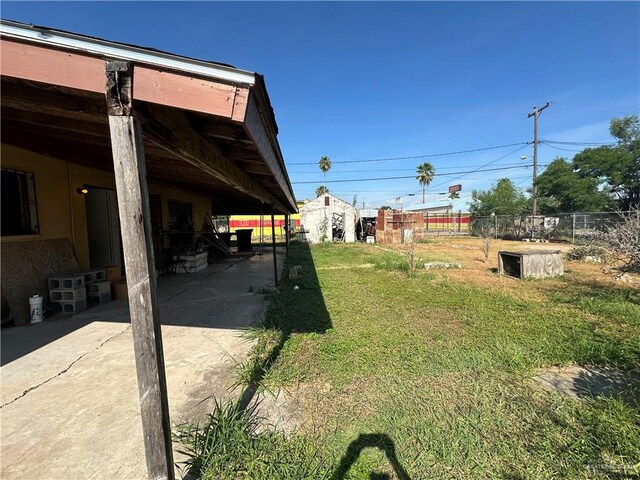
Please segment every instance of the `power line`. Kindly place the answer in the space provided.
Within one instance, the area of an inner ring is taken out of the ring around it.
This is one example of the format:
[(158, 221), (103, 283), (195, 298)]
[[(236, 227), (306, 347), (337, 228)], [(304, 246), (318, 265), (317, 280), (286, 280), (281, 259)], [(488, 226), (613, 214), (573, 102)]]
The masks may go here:
[[(332, 180), (328, 180), (324, 183), (340, 183), (353, 182), (376, 181), (392, 180), (411, 179), (415, 179), (414, 175), (409, 176), (386, 177), (370, 178), (344, 179)], [(514, 169), (518, 169), (533, 166), (530, 164), (520, 166), (504, 167), (499, 167), (491, 169), (483, 169), (484, 172), (496, 171)], [(433, 176), (454, 176), (454, 178), (459, 178), (460, 174), (466, 175), (466, 174), (478, 172), (480, 169), (463, 172), (456, 172), (449, 174), (436, 174)], [(299, 181), (297, 182), (292, 182), (292, 184), (317, 184), (317, 181)]]
[(584, 150), (569, 149), (552, 145), (546, 142), (541, 141), (540, 143), (541, 143), (546, 146), (552, 148), (559, 150), (571, 152), (581, 152)]
[[(367, 169), (366, 172), (408, 172), (410, 171), (415, 172), (415, 168), (405, 168), (403, 169)], [(465, 168), (473, 168), (479, 165), (457, 165), (459, 166), (445, 167), (437, 167), (437, 171), (443, 170), (447, 170)], [(295, 174), (318, 173), (317, 169), (312, 170), (304, 171), (287, 171), (291, 174)], [(364, 171), (360, 169), (361, 170), (340, 170), (339, 174), (340, 173), (361, 173)], [(506, 164), (502, 166), (512, 166), (519, 165), (521, 164)]]
[[(451, 152), (440, 153), (420, 155), (415, 156), (395, 157), (371, 159), (354, 160), (334, 161), (332, 163), (337, 164), (354, 163), (377, 162), (391, 161), (413, 159), (430, 158), (435, 157), (446, 156), (490, 150), (519, 145), (527, 145), (532, 142), (519, 142), (517, 143), (507, 144), (503, 145), (478, 148), (467, 150)], [(317, 165), (319, 162), (294, 162), (293, 163), (289, 163), (286, 165)]]
[[(529, 143), (523, 145), (516, 149), (496, 159), (481, 166), (477, 169), (459, 176), (455, 178), (456, 180), (461, 178), (465, 176), (469, 173), (474, 173), (484, 169), (484, 168), (497, 162), (521, 150), (526, 147)], [(451, 181), (446, 181), (448, 182), (443, 182), (439, 184), (434, 185), (432, 188), (438, 187), (450, 182)]]
[[(389, 189), (385, 190), (371, 190), (367, 189), (363, 190), (335, 190), (331, 189), (329, 193), (337, 195), (367, 194), (375, 195), (388, 194), (392, 193)], [(512, 180), (531, 179), (530, 174), (525, 176), (508, 177)], [(428, 192), (427, 196), (433, 195), (437, 193), (440, 194), (448, 194), (448, 192)], [(486, 180), (485, 176), (484, 178), (477, 177), (479, 178), (473, 178), (468, 180)], [(412, 193), (400, 195), (403, 196), (408, 196), (412, 195)], [(421, 191), (413, 193), (416, 195), (421, 193)], [(546, 166), (544, 165), (538, 165), (541, 166)]]
[(539, 140), (540, 143), (548, 143), (557, 144), (572, 145), (581, 146), (579, 145), (590, 146), (613, 145), (617, 143), (615, 142), (568, 142), (564, 141), (544, 140)]

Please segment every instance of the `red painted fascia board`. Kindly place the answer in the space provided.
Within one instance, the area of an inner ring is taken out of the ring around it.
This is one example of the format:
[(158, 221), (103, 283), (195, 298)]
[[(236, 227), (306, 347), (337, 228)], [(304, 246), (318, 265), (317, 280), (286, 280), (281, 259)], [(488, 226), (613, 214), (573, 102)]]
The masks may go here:
[[(135, 65), (134, 70), (134, 82), (133, 91), (134, 99), (181, 109), (219, 116), (241, 122), (245, 120), (249, 91), (248, 87), (241, 87), (169, 71), (164, 71), (144, 65)], [(0, 75), (96, 93), (104, 93), (106, 84), (105, 69), (105, 59), (79, 53), (14, 41), (3, 37), (0, 41)]]
[(18, 42), (3, 38), (0, 41), (0, 75), (17, 78), (64, 87), (99, 93), (104, 93), (106, 84), (105, 71), (105, 60), (85, 55)]

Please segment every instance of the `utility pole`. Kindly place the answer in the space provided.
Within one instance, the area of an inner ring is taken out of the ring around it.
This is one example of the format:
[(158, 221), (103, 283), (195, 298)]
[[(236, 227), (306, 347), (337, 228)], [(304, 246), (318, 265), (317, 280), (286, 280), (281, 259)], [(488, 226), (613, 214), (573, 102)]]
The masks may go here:
[(534, 140), (533, 169), (532, 192), (532, 222), (535, 222), (535, 218), (537, 213), (537, 204), (536, 187), (535, 183), (537, 178), (537, 161), (538, 139), (538, 118), (541, 112), (550, 106), (550, 102), (547, 102), (542, 108), (535, 107), (532, 113), (528, 114), (528, 118), (534, 116)]

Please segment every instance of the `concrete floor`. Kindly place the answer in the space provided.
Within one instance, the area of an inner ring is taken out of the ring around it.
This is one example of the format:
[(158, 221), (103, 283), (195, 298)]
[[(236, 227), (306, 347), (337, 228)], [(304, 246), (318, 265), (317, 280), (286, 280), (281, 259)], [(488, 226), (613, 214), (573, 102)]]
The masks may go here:
[[(16, 479), (145, 479), (146, 472), (132, 339), (127, 302), (115, 301), (71, 318), (56, 320), (33, 326), (2, 329), (1, 342), (2, 352), (0, 408), (0, 477), (5, 480)], [(242, 260), (237, 258), (212, 266), (200, 273), (160, 277), (158, 286), (170, 411), (172, 424), (201, 419), (211, 410), (214, 398), (229, 398), (239, 393), (228, 391), (234, 379), (234, 365), (245, 358), (251, 345), (240, 337), (242, 329), (260, 318), (266, 310), (267, 302), (255, 290), (273, 284), (273, 256), (265, 254)], [(283, 255), (278, 255), (280, 269)]]

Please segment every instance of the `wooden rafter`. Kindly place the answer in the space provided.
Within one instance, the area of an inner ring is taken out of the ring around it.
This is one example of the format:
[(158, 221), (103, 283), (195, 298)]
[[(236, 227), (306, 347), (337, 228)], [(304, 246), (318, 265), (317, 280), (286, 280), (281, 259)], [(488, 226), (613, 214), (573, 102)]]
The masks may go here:
[(283, 204), (233, 162), (224, 156), (218, 147), (198, 133), (184, 113), (165, 109), (151, 105), (136, 107), (136, 111), (140, 114), (146, 138), (161, 148), (166, 148), (182, 159), (246, 194), (268, 205), (273, 205), (280, 211), (287, 211)]

